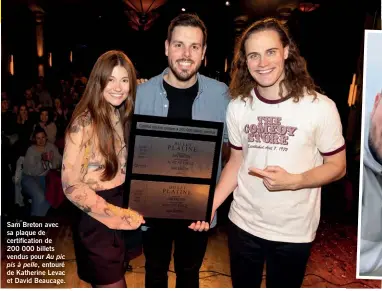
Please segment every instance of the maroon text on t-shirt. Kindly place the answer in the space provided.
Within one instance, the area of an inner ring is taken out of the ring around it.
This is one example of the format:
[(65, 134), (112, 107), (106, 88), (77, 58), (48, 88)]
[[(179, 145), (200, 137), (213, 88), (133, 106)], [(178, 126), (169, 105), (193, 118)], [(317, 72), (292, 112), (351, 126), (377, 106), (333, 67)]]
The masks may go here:
[(248, 135), (248, 142), (255, 142), (260, 143), (262, 142), (270, 144), (275, 144), (288, 145), (289, 136), (293, 136), (298, 127), (286, 126), (281, 124), (282, 117), (276, 117), (258, 116), (258, 124), (246, 124), (244, 128), (244, 132)]

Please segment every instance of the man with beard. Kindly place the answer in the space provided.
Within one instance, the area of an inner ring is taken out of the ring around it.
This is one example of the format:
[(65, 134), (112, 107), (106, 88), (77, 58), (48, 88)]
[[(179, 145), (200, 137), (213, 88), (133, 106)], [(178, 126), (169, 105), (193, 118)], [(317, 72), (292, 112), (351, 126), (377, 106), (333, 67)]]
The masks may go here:
[(382, 93), (378, 93), (376, 97), (370, 120), (370, 127), (367, 138), (365, 138), (364, 149), (363, 184), (362, 207), (361, 233), (360, 250), (360, 258), (359, 271), (361, 276), (382, 276), (382, 100)]
[[(138, 86), (135, 108), (135, 114), (173, 118), (225, 122), (226, 108), (229, 101), (227, 85), (202, 75), (198, 71), (206, 52), (207, 31), (205, 25), (196, 15), (188, 14), (181, 14), (171, 21), (165, 43), (165, 53), (168, 58), (169, 68), (164, 69), (163, 73)], [(174, 261), (176, 276), (176, 287), (190, 287), (195, 288), (199, 287), (199, 270), (202, 264), (207, 245), (208, 235), (208, 224), (198, 222), (198, 231), (193, 231), (182, 221), (159, 221), (143, 229), (143, 249), (146, 260), (145, 287), (159, 287), (166, 288), (168, 284), (167, 274), (171, 257), (172, 246), (174, 241)], [(228, 147), (223, 147), (223, 156), (225, 156)], [(220, 160), (218, 170), (218, 176), (220, 175), (221, 165)], [(228, 141), (226, 132), (223, 141)], [(213, 221), (212, 227), (217, 223)]]

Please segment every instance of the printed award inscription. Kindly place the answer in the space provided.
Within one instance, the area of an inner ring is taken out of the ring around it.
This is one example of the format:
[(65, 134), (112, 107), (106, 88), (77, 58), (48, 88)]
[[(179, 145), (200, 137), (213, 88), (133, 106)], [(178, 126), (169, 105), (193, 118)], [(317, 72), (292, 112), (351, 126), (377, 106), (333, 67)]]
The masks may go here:
[(223, 123), (191, 120), (178, 120), (158, 117), (134, 115), (132, 119), (127, 166), (126, 187), (126, 206), (139, 212), (145, 217), (146, 223), (150, 225), (150, 219), (172, 219), (209, 221), (210, 218), (222, 143)]
[(211, 179), (215, 146), (215, 142), (168, 138), (144, 136), (136, 136), (134, 152), (133, 169), (133, 174), (145, 174), (201, 178)]
[(131, 180), (130, 197), (130, 201), (129, 206), (141, 213), (144, 217), (167, 218), (180, 219), (186, 217), (193, 220), (204, 220), (206, 215), (210, 185), (202, 185), (166, 182)]

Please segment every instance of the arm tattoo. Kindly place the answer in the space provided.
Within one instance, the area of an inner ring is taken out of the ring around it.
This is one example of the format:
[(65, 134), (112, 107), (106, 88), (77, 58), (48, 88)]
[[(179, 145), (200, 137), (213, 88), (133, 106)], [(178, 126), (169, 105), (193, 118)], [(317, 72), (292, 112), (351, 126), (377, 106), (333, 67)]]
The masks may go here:
[(89, 206), (83, 206), (83, 210), (86, 214), (87, 213), (91, 212), (91, 207)]
[(74, 196), (73, 200), (78, 201), (76, 202), (85, 201), (87, 197), (87, 193), (82, 193), (84, 194), (78, 194)]
[(106, 206), (104, 209), (104, 213), (108, 216), (110, 217), (114, 216), (111, 210)]
[(75, 186), (68, 186), (65, 190), (65, 194), (70, 195), (71, 195), (76, 188)]
[(80, 131), (80, 127), (76, 124), (74, 124), (70, 127), (69, 132), (72, 133), (78, 133)]

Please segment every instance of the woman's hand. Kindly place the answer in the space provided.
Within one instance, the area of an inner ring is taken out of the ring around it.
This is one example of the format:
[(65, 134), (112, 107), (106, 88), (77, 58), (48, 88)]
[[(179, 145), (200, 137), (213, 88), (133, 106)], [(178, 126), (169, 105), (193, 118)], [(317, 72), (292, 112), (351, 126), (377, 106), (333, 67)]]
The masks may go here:
[(120, 208), (109, 203), (108, 208), (109, 210), (120, 219), (116, 225), (109, 226), (109, 228), (115, 229), (128, 230), (134, 230), (141, 226), (141, 224), (144, 224), (145, 222), (142, 215), (135, 211), (131, 209), (128, 209)]
[(141, 224), (145, 223), (145, 222), (142, 215), (135, 211), (130, 209), (125, 209), (124, 212), (124, 216), (122, 216), (122, 220), (124, 221), (124, 226), (127, 228), (123, 228), (129, 230), (134, 230), (141, 226)]

